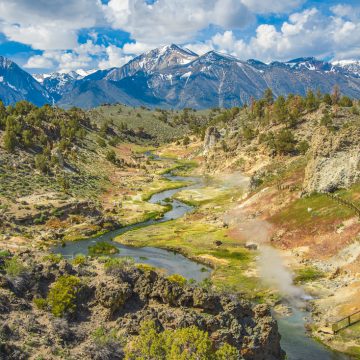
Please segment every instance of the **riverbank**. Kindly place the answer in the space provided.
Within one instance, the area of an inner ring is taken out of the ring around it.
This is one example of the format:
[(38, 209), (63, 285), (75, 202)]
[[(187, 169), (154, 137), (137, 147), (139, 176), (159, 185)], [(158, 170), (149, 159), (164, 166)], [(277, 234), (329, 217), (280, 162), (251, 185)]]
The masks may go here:
[[(198, 207), (194, 211), (183, 218), (156, 226), (152, 226), (132, 231), (117, 237), (116, 241), (133, 246), (153, 246), (168, 249), (174, 249), (197, 261), (206, 261), (213, 267), (212, 282), (216, 288), (226, 291), (232, 291), (244, 294), (249, 298), (259, 302), (265, 302), (276, 305), (285, 294), (278, 290), (280, 285), (260, 280), (262, 276), (258, 261), (259, 255), (257, 251), (249, 250), (251, 243), (274, 243), (274, 234), (276, 234), (276, 224), (268, 222), (267, 206), (272, 204), (271, 199), (277, 194), (273, 188), (262, 187), (259, 193), (245, 194), (244, 177), (239, 174), (230, 174), (226, 176), (217, 176), (212, 180), (208, 180), (207, 186), (178, 192), (175, 197), (186, 203)], [(285, 266), (277, 272), (282, 274), (285, 267), (289, 267), (287, 278), (288, 285), (295, 288), (293, 281), (294, 276), (300, 286), (308, 284), (320, 278), (321, 271), (308, 265), (304, 266), (298, 254), (289, 251), (283, 253), (293, 259), (297, 258), (300, 262), (281, 260)], [(317, 350), (329, 359), (340, 359), (347, 358), (340, 355), (332, 355), (321, 346)], [(299, 316), (295, 317), (303, 338), (306, 339), (305, 322)], [(290, 202), (284, 201), (276, 210), (286, 209)], [(299, 287), (298, 296), (307, 293)], [(313, 301), (307, 305), (312, 306), (317, 301)], [(295, 312), (303, 311), (295, 308)], [(283, 283), (283, 277), (278, 281)], [(310, 315), (308, 321), (312, 322)], [(273, 203), (276, 207), (277, 200)], [(317, 326), (315, 322), (313, 329)]]

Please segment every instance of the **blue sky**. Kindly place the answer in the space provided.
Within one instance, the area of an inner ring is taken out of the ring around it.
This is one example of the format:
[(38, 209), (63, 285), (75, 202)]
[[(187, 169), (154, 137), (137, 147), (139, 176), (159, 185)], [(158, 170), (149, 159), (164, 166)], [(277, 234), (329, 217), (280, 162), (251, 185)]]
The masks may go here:
[(0, 0), (0, 54), (12, 59), (32, 73), (105, 68), (120, 66), (142, 52), (171, 43), (175, 43), (187, 47), (200, 54), (213, 50), (229, 53), (242, 59), (255, 58), (267, 62), (277, 60), (286, 60), (302, 56), (314, 56), (318, 58), (339, 60), (348, 59), (360, 59), (360, 0), (270, 0), (85, 0), (10, 0)]

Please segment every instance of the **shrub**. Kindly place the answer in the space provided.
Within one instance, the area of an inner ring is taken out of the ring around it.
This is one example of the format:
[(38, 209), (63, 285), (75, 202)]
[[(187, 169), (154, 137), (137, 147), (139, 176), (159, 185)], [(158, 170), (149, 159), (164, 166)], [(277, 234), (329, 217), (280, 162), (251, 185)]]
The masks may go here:
[(81, 254), (77, 254), (79, 255), (76, 255), (74, 259), (72, 260), (72, 264), (75, 265), (81, 265), (85, 264), (87, 259), (85, 258), (87, 257)]
[(9, 257), (11, 254), (8, 250), (0, 250), (0, 257)]
[(138, 269), (143, 271), (144, 272), (156, 271), (156, 267), (152, 266), (153, 265), (146, 264), (140, 263), (142, 264), (137, 264), (136, 266)]
[(294, 151), (295, 149), (295, 144), (296, 142), (293, 135), (291, 131), (287, 130), (281, 130), (277, 135), (275, 139), (275, 148), (277, 152), (278, 153), (284, 155), (288, 154)]
[(93, 342), (88, 346), (86, 350), (89, 358), (96, 359), (122, 359), (123, 357), (122, 344), (123, 346), (122, 340), (117, 334), (115, 329), (107, 330), (101, 326), (93, 332), (92, 336)]
[(216, 351), (215, 356), (216, 360), (240, 360), (241, 358), (238, 350), (234, 347), (226, 343), (223, 345)]
[(190, 144), (190, 139), (187, 135), (183, 140), (183, 145), (186, 146)]
[(47, 254), (49, 255), (45, 255), (42, 259), (44, 261), (48, 261), (54, 264), (58, 264), (63, 258), (64, 257), (60, 254)]
[(304, 140), (299, 143), (297, 148), (300, 154), (305, 155), (309, 148), (310, 147), (308, 142), (305, 140)]
[(326, 109), (323, 114), (323, 116), (320, 121), (320, 125), (327, 127), (328, 129), (332, 128), (333, 124), (333, 120), (331, 115), (330, 114)]
[(219, 350), (214, 351), (214, 345), (207, 332), (202, 331), (195, 326), (173, 330), (167, 330), (160, 332), (153, 321), (147, 321), (142, 324), (139, 335), (136, 339), (128, 344), (125, 350), (125, 359), (129, 360), (148, 359), (166, 360), (170, 359), (189, 360), (196, 360), (200, 359), (213, 360), (237, 360), (241, 359), (237, 350), (228, 344), (224, 344)]
[(167, 279), (171, 282), (175, 283), (181, 286), (182, 286), (186, 285), (187, 281), (184, 277), (178, 274), (173, 274), (167, 277)]
[(48, 165), (48, 161), (45, 155), (43, 154), (39, 154), (35, 156), (35, 167), (39, 170), (44, 173), (48, 172), (49, 168)]
[(23, 145), (26, 147), (31, 147), (33, 144), (33, 137), (34, 135), (30, 130), (26, 129), (22, 132), (21, 136)]
[(97, 140), (97, 144), (101, 147), (105, 148), (106, 147), (106, 143), (104, 139), (99, 137)]
[(4, 146), (5, 149), (10, 152), (13, 152), (17, 144), (17, 140), (15, 132), (12, 130), (6, 130), (6, 131), (3, 138)]
[(58, 317), (62, 317), (66, 314), (73, 314), (76, 310), (76, 298), (80, 288), (81, 282), (79, 278), (75, 276), (69, 275), (65, 275), (58, 278), (52, 285), (47, 298), (47, 302), (54, 316)]
[(16, 256), (12, 257), (12, 258), (5, 260), (4, 269), (6, 272), (6, 274), (12, 277), (15, 277), (21, 275), (26, 269), (26, 267), (20, 259)]
[(44, 310), (46, 309), (48, 304), (46, 299), (42, 298), (34, 298), (33, 301), (36, 307), (40, 310)]
[(132, 266), (134, 263), (134, 259), (130, 257), (123, 257), (119, 258), (109, 258), (105, 261), (104, 266), (106, 273), (110, 273), (115, 272), (129, 266)]
[(88, 247), (88, 252), (90, 256), (94, 256), (105, 255), (115, 254), (120, 252), (118, 248), (115, 246), (109, 243), (105, 242), (99, 242), (94, 245)]
[(342, 107), (352, 107), (353, 105), (353, 101), (347, 96), (342, 96), (339, 102), (339, 105)]
[(111, 162), (115, 164), (117, 163), (117, 159), (116, 154), (114, 150), (109, 150), (106, 154), (106, 159)]

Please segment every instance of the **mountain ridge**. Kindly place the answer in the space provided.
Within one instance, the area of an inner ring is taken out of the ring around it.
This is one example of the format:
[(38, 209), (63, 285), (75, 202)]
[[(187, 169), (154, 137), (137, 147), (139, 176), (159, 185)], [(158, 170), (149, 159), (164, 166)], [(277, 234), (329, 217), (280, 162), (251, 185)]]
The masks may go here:
[[(126, 105), (171, 108), (179, 108), (192, 107), (198, 109), (209, 107), (226, 107), (239, 106), (250, 102), (252, 98), (260, 98), (265, 90), (270, 87), (276, 96), (293, 93), (303, 95), (309, 90), (325, 92), (331, 92), (335, 85), (339, 86), (343, 94), (355, 98), (360, 98), (360, 62), (351, 60), (330, 62), (319, 60), (313, 57), (300, 57), (285, 62), (275, 61), (267, 64), (255, 59), (241, 60), (231, 55), (220, 53), (213, 50), (201, 55), (174, 44), (172, 44), (148, 51), (136, 57), (123, 66), (102, 70), (92, 71), (88, 74), (84, 71), (64, 73), (37, 74), (36, 79), (8, 59), (0, 56), (0, 97), (6, 105), (24, 99), (39, 105), (46, 103), (53, 103), (66, 108), (73, 106), (84, 108), (92, 108), (102, 104), (122, 102)], [(3, 73), (9, 80), (11, 72), (15, 72), (19, 82), (26, 85), (19, 89), (4, 78)]]

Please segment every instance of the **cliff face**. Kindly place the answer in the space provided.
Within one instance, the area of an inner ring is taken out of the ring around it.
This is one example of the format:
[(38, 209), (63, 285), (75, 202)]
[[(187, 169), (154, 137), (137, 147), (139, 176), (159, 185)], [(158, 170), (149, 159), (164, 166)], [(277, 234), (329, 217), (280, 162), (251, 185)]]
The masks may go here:
[(351, 127), (337, 132), (330, 132), (323, 128), (319, 130), (313, 138), (310, 151), (310, 158), (305, 171), (304, 188), (306, 192), (329, 192), (341, 188), (347, 188), (359, 181), (360, 181), (360, 129)]
[[(131, 264), (108, 267), (104, 271), (104, 264), (89, 259), (79, 265), (72, 265), (65, 260), (55, 261), (50, 257), (45, 258), (30, 252), (24, 252), (16, 258), (23, 268), (22, 272), (15, 276), (12, 272), (0, 271), (0, 331), (1, 337), (0, 352), (7, 359), (23, 359), (40, 357), (46, 354), (47, 359), (57, 358), (54, 350), (71, 353), (71, 359), (123, 359), (122, 347), (113, 348), (114, 343), (98, 344), (94, 341), (94, 330), (100, 327), (111, 329), (120, 335), (126, 342), (138, 334), (141, 323), (147, 320), (154, 320), (161, 329), (175, 329), (194, 325), (209, 333), (215, 347), (228, 343), (239, 350), (239, 359), (258, 360), (278, 360), (284, 358), (284, 354), (280, 347), (280, 338), (276, 321), (272, 318), (269, 307), (265, 305), (252, 306), (249, 302), (237, 299), (233, 296), (216, 294), (197, 286), (182, 286), (149, 269), (142, 270)], [(63, 277), (70, 276), (76, 288), (72, 298), (73, 306), (67, 308), (61, 319), (51, 315), (49, 305), (36, 308), (34, 299), (42, 299), (49, 298), (49, 291)], [(23, 348), (30, 341), (35, 341), (38, 346)], [(11, 255), (6, 258), (0, 257), (1, 264), (12, 259)], [(100, 357), (108, 353), (111, 357)]]

